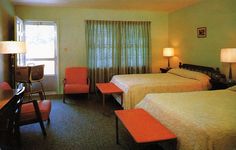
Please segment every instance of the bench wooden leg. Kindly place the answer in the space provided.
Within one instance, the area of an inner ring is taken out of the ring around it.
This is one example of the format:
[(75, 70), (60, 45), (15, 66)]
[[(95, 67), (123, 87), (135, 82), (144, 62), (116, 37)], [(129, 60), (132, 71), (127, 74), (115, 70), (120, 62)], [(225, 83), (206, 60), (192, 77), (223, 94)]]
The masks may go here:
[(173, 139), (171, 145), (172, 145), (171, 149), (173, 150), (177, 150), (177, 139)]
[(119, 139), (118, 126), (118, 117), (116, 115), (116, 144), (119, 144)]
[(103, 106), (104, 109), (105, 107), (105, 94), (102, 94)]

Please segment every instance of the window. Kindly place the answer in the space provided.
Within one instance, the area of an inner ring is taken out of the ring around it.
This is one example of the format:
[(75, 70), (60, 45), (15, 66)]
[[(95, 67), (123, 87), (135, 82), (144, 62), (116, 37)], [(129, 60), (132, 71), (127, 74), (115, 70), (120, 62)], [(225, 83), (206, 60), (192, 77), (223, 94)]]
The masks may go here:
[(45, 75), (55, 75), (56, 71), (55, 67), (56, 55), (56, 41), (55, 43), (56, 37), (56, 27), (55, 23), (51, 22), (42, 22), (26, 21), (25, 24), (25, 37), (27, 45), (27, 52), (25, 57), (26, 63), (26, 65), (30, 65), (32, 64), (34, 65), (43, 64), (45, 65), (44, 72)]
[(150, 40), (150, 22), (122, 21), (105, 21), (88, 20), (86, 23), (86, 39), (88, 55), (88, 65), (90, 69), (90, 76), (92, 79), (92, 85), (96, 82), (108, 82), (111, 76), (115, 74), (134, 73), (144, 73), (149, 71), (149, 62)]

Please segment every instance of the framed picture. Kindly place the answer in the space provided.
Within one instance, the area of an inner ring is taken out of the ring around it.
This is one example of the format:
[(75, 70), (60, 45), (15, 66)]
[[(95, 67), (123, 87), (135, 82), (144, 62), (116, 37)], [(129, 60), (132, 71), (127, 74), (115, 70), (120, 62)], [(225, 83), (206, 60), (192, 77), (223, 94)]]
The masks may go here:
[(207, 28), (205, 27), (201, 27), (197, 28), (197, 37), (199, 38), (203, 38), (207, 37)]

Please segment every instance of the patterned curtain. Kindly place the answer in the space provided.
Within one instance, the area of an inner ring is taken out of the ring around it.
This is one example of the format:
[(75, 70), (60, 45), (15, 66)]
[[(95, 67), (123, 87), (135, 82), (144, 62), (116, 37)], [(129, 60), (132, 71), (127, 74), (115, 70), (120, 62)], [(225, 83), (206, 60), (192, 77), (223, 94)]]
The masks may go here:
[(95, 87), (95, 83), (108, 82), (110, 81), (113, 75), (123, 74), (145, 73), (149, 72), (149, 67), (150, 61), (149, 57), (150, 49), (150, 22), (126, 21), (109, 21), (87, 20), (86, 23), (86, 43), (88, 55), (88, 59), (89, 73), (91, 81), (91, 90), (94, 91)]

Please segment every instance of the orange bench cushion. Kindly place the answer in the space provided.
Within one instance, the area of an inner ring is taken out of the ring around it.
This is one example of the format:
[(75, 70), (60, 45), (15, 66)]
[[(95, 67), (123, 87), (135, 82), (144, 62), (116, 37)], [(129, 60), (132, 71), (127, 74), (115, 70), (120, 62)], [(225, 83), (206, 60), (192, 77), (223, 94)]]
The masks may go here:
[[(35, 110), (33, 104), (34, 103), (25, 103), (27, 104), (23, 104), (21, 108), (20, 120), (22, 121), (34, 119), (36, 118)], [(44, 121), (48, 120), (50, 112), (51, 112), (51, 101), (49, 100), (42, 100), (38, 101), (38, 103), (39, 109), (41, 113), (42, 119)]]
[(123, 91), (118, 87), (114, 84), (112, 83), (97, 83), (96, 85), (99, 90), (100, 90), (102, 94), (109, 94), (118, 93), (122, 93)]
[(160, 141), (172, 139), (176, 139), (176, 135), (174, 134), (157, 120), (144, 110), (142, 109), (131, 109), (129, 110), (116, 110), (115, 113), (116, 115), (127, 129), (130, 133), (136, 142), (139, 143), (155, 142)]

